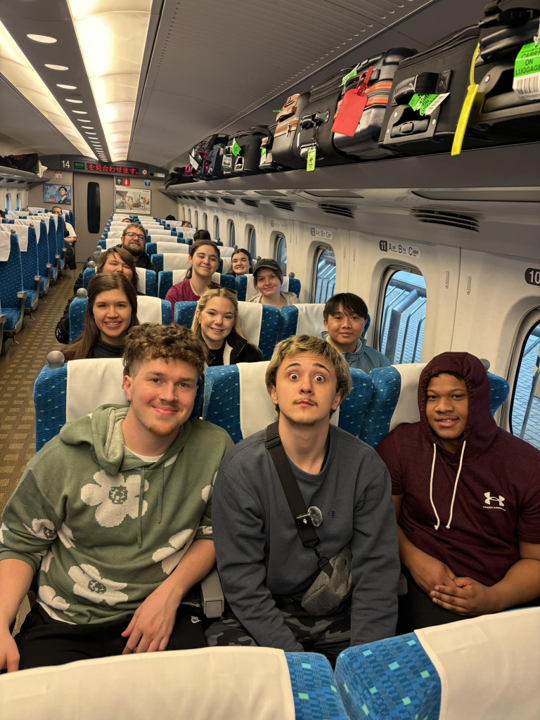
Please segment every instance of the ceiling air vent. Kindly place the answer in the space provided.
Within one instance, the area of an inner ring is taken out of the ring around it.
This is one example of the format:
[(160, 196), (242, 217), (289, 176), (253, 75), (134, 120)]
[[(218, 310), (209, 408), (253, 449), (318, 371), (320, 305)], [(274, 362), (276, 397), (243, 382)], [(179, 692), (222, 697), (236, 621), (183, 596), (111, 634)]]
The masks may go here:
[(275, 208), (286, 211), (290, 212), (294, 212), (294, 204), (286, 201), (276, 200), (271, 200), (270, 202)]
[(250, 207), (258, 208), (259, 205), (257, 201), (250, 199), (242, 199), (241, 202)]
[(231, 205), (235, 205), (235, 200), (231, 198), (225, 197), (223, 197), (221, 198), (224, 203)]
[(202, 202), (206, 202), (206, 197), (202, 196), (197, 196), (197, 199)]
[(210, 202), (218, 203), (218, 198), (212, 196), (208, 196), (208, 200), (212, 201)]
[(412, 209), (410, 214), (420, 222), (439, 225), (443, 225), (451, 227), (458, 228), (475, 232), (479, 232), (479, 222), (477, 218), (465, 214), (444, 210), (437, 210), (425, 208), (421, 209)]
[(351, 208), (343, 206), (327, 203), (321, 203), (317, 206), (325, 213), (328, 214), (335, 215), (346, 218), (354, 219), (354, 214)]

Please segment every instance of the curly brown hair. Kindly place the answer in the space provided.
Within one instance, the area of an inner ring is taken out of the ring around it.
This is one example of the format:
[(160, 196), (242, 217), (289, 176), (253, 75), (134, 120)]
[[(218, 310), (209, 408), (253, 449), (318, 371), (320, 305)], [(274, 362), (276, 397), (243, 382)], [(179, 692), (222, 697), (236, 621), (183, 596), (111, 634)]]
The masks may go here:
[(124, 368), (124, 375), (135, 376), (141, 364), (145, 361), (160, 359), (172, 359), (184, 361), (195, 368), (199, 376), (203, 376), (206, 360), (206, 350), (201, 340), (187, 328), (176, 324), (168, 325), (162, 325), (150, 323), (145, 323), (134, 328), (127, 334), (125, 349), (123, 356)]

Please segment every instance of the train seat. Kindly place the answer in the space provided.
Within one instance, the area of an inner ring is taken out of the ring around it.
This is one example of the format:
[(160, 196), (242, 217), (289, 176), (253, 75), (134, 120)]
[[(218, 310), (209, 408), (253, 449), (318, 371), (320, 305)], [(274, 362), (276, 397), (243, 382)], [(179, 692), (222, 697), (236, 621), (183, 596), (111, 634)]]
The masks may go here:
[[(50, 262), (54, 264), (56, 271), (55, 278), (61, 275), (63, 267), (63, 251), (64, 245), (63, 226), (63, 221), (59, 216), (56, 215), (49, 217), (49, 235), (48, 233), (50, 256)], [(51, 257), (52, 252), (53, 257)]]
[(48, 294), (50, 286), (53, 267), (49, 260), (48, 234), (47, 225), (42, 219), (39, 223), (39, 230), (37, 230), (38, 269), (38, 273), (41, 277), (40, 294), (44, 295)]
[[(277, 340), (280, 322), (279, 311), (274, 307), (242, 302), (238, 302), (239, 316), (244, 334), (249, 341), (260, 348), (264, 360), (270, 359)], [(176, 302), (174, 312), (174, 321), (178, 324), (191, 327), (197, 303), (193, 302)]]
[(537, 718), (540, 714), (540, 697), (537, 690), (537, 668), (540, 661), (540, 649), (529, 639), (540, 627), (540, 608), (531, 608), (467, 619), (444, 625), (427, 628), (405, 635), (347, 649), (338, 656), (335, 673), (336, 684), (350, 720), (363, 720), (367, 717), (380, 718), (417, 718), (435, 720), (442, 717), (452, 720), (459, 718)]
[[(162, 254), (158, 253), (158, 254), (151, 255), (151, 260), (158, 269), (160, 271), (188, 270), (191, 266), (188, 259), (188, 255), (181, 253), (168, 253)], [(227, 273), (230, 268), (230, 258), (220, 259), (217, 272), (222, 273)]]
[[(253, 277), (252, 273), (236, 277), (236, 286), (238, 294), (238, 299), (244, 301), (248, 301), (258, 293), (253, 282)], [(294, 292), (299, 298), (301, 289), (301, 282), (296, 278), (289, 278), (288, 276), (284, 276), (281, 290), (284, 292)]]
[(324, 330), (323, 317), (324, 304), (314, 303), (308, 303), (292, 306), (286, 306), (280, 310), (281, 318), (281, 324), (279, 336), (280, 341), (294, 335), (300, 335), (304, 334), (317, 337), (320, 337)]
[[(405, 422), (412, 423), (420, 421), (417, 396), (419, 377), (426, 364), (419, 363), (415, 364), (405, 364), (373, 369), (369, 374), (373, 381), (373, 398), (368, 411), (360, 438), (373, 447), (377, 446), (384, 437), (399, 424)], [(491, 390), (491, 414), (495, 413), (508, 397), (509, 387), (507, 380), (487, 372)]]
[(189, 254), (190, 247), (187, 244), (175, 242), (163, 242), (160, 240), (147, 243), (145, 249), (146, 253), (150, 256), (157, 254), (180, 253), (185, 255)]
[[(1, 678), (0, 712), (3, 720), (14, 720), (31, 716), (35, 720), (45, 720), (53, 716), (57, 720), (72, 720), (74, 707), (80, 720), (89, 720), (101, 711), (117, 720), (128, 720), (139, 717), (159, 717), (165, 720), (176, 718), (256, 720), (345, 720), (346, 715), (330, 665), (324, 656), (313, 653), (285, 653), (280, 650), (258, 647), (223, 647), (153, 653), (88, 660), (14, 673)], [(99, 688), (99, 693), (91, 692), (81, 695), (82, 686), (89, 688)]]
[(2, 307), (2, 312), (6, 317), (4, 328), (4, 333), (11, 338), (23, 328), (25, 303), (27, 295), (23, 290), (23, 282), (20, 250), (16, 232), (11, 230), (15, 227), (10, 225), (8, 230), (0, 229), (0, 300)]
[(21, 256), (21, 262), (23, 281), (23, 290), (28, 294), (25, 303), (25, 312), (30, 313), (37, 309), (39, 301), (39, 292), (42, 278), (39, 273), (38, 253), (36, 233), (35, 228), (31, 226), (17, 226), (17, 234)]
[[(162, 324), (171, 324), (172, 320), (172, 311), (170, 302), (158, 298), (143, 295), (137, 298), (138, 309), (137, 316), (141, 324), (146, 322)], [(75, 341), (83, 330), (88, 298), (82, 294), (87, 291), (81, 289), (71, 303), (69, 309), (70, 331), (70, 343)]]
[[(187, 268), (184, 270), (165, 270), (158, 273), (158, 296), (164, 300), (169, 289), (174, 285), (184, 280)], [(212, 281), (222, 286), (234, 291), (235, 289), (235, 278), (231, 275), (218, 273), (214, 273), (212, 277)], [(152, 256), (153, 258), (157, 256)]]
[[(137, 290), (138, 292), (148, 296), (155, 297), (157, 290), (156, 271), (137, 268)], [(86, 290), (90, 281), (94, 276), (96, 271), (96, 267), (87, 267), (83, 272), (83, 286)]]
[[(265, 377), (268, 362), (260, 362), (208, 368), (205, 374), (205, 382), (203, 416), (207, 421), (212, 422), (224, 428), (236, 443), (265, 428), (277, 419), (277, 414), (266, 388)], [(329, 422), (358, 437), (362, 426), (365, 414), (371, 399), (373, 383), (369, 375), (360, 370), (352, 369), (351, 373), (353, 385), (351, 392), (343, 401)]]

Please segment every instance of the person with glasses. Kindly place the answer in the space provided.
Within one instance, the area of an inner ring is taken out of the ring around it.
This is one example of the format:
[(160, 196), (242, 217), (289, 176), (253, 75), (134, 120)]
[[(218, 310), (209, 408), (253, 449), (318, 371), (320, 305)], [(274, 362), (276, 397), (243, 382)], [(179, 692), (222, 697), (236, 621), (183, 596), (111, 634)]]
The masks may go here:
[(157, 267), (151, 261), (149, 255), (145, 252), (146, 232), (142, 225), (135, 223), (129, 223), (122, 233), (121, 246), (129, 252), (133, 257), (136, 267), (140, 269), (148, 269), (157, 272)]

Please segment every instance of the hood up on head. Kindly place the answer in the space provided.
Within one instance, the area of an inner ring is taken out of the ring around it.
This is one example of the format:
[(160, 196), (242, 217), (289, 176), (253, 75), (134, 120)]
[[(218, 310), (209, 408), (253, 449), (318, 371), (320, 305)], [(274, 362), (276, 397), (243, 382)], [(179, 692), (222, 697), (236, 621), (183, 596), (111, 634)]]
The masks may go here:
[[(490, 411), (490, 386), (486, 371), (480, 360), (471, 354), (463, 352), (445, 352), (432, 359), (424, 369), (420, 377), (418, 392), (418, 400), (421, 426), (434, 451), (430, 482), (430, 500), (437, 521), (434, 527), (438, 531), (440, 520), (433, 499), (433, 484), (437, 453), (437, 446), (446, 455), (445, 460), (451, 464), (459, 463), (453, 493), (449, 519), (446, 528), (450, 530), (457, 488), (466, 450), (468, 461), (473, 460), (485, 453), (497, 435), (498, 429)], [(456, 373), (463, 377), (467, 389), (468, 401), (468, 415), (461, 450), (449, 456), (443, 447), (440, 439), (430, 426), (426, 414), (427, 389), (430, 379), (444, 373)]]

